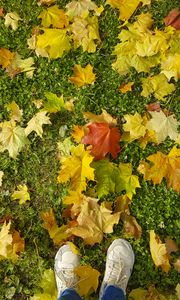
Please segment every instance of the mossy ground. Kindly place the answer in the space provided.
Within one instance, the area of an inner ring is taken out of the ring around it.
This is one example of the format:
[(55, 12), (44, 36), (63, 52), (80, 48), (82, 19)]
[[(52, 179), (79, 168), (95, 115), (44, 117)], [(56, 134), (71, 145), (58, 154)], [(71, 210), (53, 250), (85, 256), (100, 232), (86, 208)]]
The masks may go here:
[[(33, 99), (44, 98), (44, 91), (50, 91), (54, 93), (76, 98), (74, 113), (57, 113), (51, 117), (52, 126), (44, 126), (44, 131), (42, 139), (31, 132), (29, 146), (20, 153), (16, 160), (11, 159), (6, 151), (0, 155), (0, 170), (4, 171), (3, 184), (0, 197), (0, 218), (9, 213), (12, 217), (12, 224), (25, 240), (25, 250), (15, 264), (7, 260), (0, 263), (0, 300), (7, 299), (28, 299), (34, 292), (45, 268), (53, 268), (55, 254), (57, 250), (46, 231), (42, 227), (40, 213), (52, 206), (59, 224), (63, 224), (62, 211), (62, 198), (66, 191), (56, 180), (59, 164), (57, 157), (57, 142), (61, 139), (59, 130), (62, 125), (67, 125), (67, 136), (73, 124), (83, 124), (82, 111), (89, 111), (100, 114), (102, 108), (119, 119), (125, 114), (145, 111), (145, 105), (155, 99), (140, 97), (140, 77), (134, 70), (127, 76), (120, 76), (112, 69), (111, 64), (114, 58), (111, 54), (114, 46), (118, 43), (119, 24), (117, 12), (107, 5), (99, 20), (100, 34), (102, 42), (94, 54), (83, 53), (81, 49), (73, 50), (59, 59), (49, 61), (45, 58), (37, 58), (34, 52), (28, 49), (27, 39), (31, 37), (31, 29), (39, 23), (38, 16), (42, 8), (38, 6), (36, 0), (0, 0), (0, 7), (4, 7), (6, 12), (16, 11), (22, 19), (17, 30), (13, 31), (4, 27), (4, 19), (0, 18), (0, 47), (4, 47), (21, 54), (23, 58), (34, 56), (36, 69), (32, 79), (28, 79), (25, 74), (19, 74), (11, 80), (4, 71), (0, 68), (0, 121), (5, 120), (8, 114), (4, 106), (14, 100), (24, 111), (22, 126), (32, 117), (37, 110), (32, 102)], [(150, 182), (144, 182), (140, 177), (141, 187), (133, 198), (131, 213), (142, 227), (143, 233), (140, 240), (128, 239), (131, 243), (135, 252), (136, 260), (133, 273), (128, 286), (128, 290), (139, 287), (147, 287), (153, 284), (165, 291), (173, 290), (178, 282), (177, 272), (172, 267), (169, 273), (165, 273), (159, 268), (155, 267), (150, 254), (149, 245), (149, 230), (153, 229), (163, 238), (169, 236), (175, 240), (180, 247), (180, 241), (179, 237), (180, 223), (177, 212), (178, 202), (178, 195), (172, 189), (168, 189), (164, 181), (159, 185), (155, 186)], [(113, 238), (122, 236), (122, 228), (119, 224), (115, 229), (113, 234), (106, 236), (101, 244), (91, 247), (85, 246), (81, 240), (77, 239), (82, 256), (82, 261), (96, 268), (103, 274), (107, 249)], [(162, 145), (155, 147), (150, 144), (143, 151), (136, 142), (129, 144), (119, 156), (123, 161), (132, 163), (135, 172), (139, 160), (159, 150), (168, 153), (173, 144), (169, 139)], [(88, 63), (92, 64), (97, 77), (96, 84), (87, 88), (77, 89), (68, 81), (68, 77), (72, 75), (72, 68), (75, 62), (84, 66)], [(163, 19), (172, 8), (179, 6), (179, 0), (154, 0), (149, 9), (155, 21), (155, 26), (163, 28)], [(10, 195), (17, 185), (23, 183), (27, 184), (32, 200), (21, 206), (17, 203), (11, 200)], [(179, 109), (177, 100), (179, 92), (177, 85), (176, 92), (169, 96), (162, 106), (173, 111), (177, 116)], [(123, 95), (118, 92), (119, 85), (125, 81), (135, 81), (134, 91)], [(65, 6), (69, 1), (56, 1), (61, 7)], [(97, 5), (105, 2), (98, 0)], [(141, 11), (138, 8), (137, 14)]]

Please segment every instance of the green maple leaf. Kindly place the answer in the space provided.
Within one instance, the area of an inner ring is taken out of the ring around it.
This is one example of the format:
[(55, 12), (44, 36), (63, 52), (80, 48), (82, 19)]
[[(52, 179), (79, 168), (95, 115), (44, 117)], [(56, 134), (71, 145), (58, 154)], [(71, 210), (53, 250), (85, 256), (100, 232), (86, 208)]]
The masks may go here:
[(136, 188), (140, 186), (138, 178), (138, 176), (134, 175), (132, 175), (132, 165), (129, 163), (120, 163), (119, 166), (119, 174), (117, 178), (116, 176), (116, 192), (123, 192), (121, 191), (125, 190), (127, 195), (131, 200), (134, 193), (135, 195), (136, 193)]
[(44, 107), (47, 111), (51, 113), (55, 113), (61, 110), (64, 106), (64, 101), (63, 96), (58, 97), (56, 94), (49, 92), (45, 92), (45, 96), (47, 100), (44, 105)]
[(15, 159), (24, 146), (24, 145), (28, 143), (28, 140), (25, 134), (25, 130), (19, 126), (16, 126), (16, 123), (12, 120), (10, 121), (6, 121), (0, 124), (0, 130), (1, 128), (0, 135), (0, 152), (5, 152), (3, 151), (8, 150), (9, 154), (9, 156)]
[(118, 171), (117, 167), (106, 159), (102, 160), (100, 160), (92, 163), (92, 166), (95, 170), (95, 178), (97, 182), (97, 184), (96, 188), (98, 197), (102, 197), (112, 192), (112, 194), (115, 190), (115, 179), (118, 172)]

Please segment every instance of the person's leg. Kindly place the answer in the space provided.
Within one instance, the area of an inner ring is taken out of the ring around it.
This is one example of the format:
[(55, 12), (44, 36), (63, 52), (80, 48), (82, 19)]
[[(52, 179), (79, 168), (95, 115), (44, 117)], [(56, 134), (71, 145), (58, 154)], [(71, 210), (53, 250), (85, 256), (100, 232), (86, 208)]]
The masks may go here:
[(107, 300), (111, 299), (112, 300), (124, 300), (126, 299), (125, 294), (123, 290), (123, 289), (113, 285), (108, 285), (104, 290), (103, 294), (101, 299), (103, 300)]
[(61, 247), (60, 248), (55, 257), (55, 263), (54, 267), (55, 271), (55, 277), (57, 286), (58, 294), (58, 300), (82, 300), (81, 298), (75, 290), (75, 289), (78, 279), (74, 272), (74, 269), (80, 265), (80, 256), (76, 254), (73, 253), (70, 246), (69, 245), (65, 245)]
[(109, 300), (107, 299), (116, 300), (125, 300), (126, 290), (127, 284), (133, 268), (135, 258), (134, 253), (131, 246), (129, 242), (123, 239), (115, 239), (108, 249), (107, 253), (106, 266), (104, 278), (100, 290), (100, 300)]
[(59, 300), (82, 300), (82, 299), (74, 289), (65, 289), (61, 294), (58, 299)]

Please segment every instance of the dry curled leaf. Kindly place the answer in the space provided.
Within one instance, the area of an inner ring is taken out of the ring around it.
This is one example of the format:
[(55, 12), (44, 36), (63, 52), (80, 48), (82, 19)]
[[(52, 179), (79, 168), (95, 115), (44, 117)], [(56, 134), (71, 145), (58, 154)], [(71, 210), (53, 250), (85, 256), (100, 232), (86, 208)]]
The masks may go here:
[(171, 10), (168, 15), (164, 18), (165, 25), (167, 26), (171, 25), (173, 27), (178, 30), (180, 30), (180, 13), (178, 8), (174, 8), (176, 9)]

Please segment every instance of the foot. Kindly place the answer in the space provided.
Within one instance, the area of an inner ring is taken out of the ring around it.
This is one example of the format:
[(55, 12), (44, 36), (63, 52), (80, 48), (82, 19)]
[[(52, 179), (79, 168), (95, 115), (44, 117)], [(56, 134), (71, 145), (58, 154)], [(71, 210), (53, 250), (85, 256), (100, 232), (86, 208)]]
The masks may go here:
[(69, 245), (65, 245), (60, 248), (56, 254), (55, 259), (55, 265), (54, 267), (55, 271), (55, 275), (58, 292), (58, 298), (60, 295), (65, 289), (69, 288), (73, 288), (75, 287), (78, 280), (77, 276), (74, 273), (74, 269), (80, 265), (80, 256), (76, 254), (73, 253), (70, 246)]
[(117, 239), (112, 242), (112, 243), (108, 249), (107, 253), (106, 266), (104, 278), (100, 289), (100, 300), (107, 285), (114, 285), (122, 289), (126, 295), (126, 290), (127, 284), (133, 268), (135, 257), (134, 253), (131, 246), (129, 242), (123, 239)]

